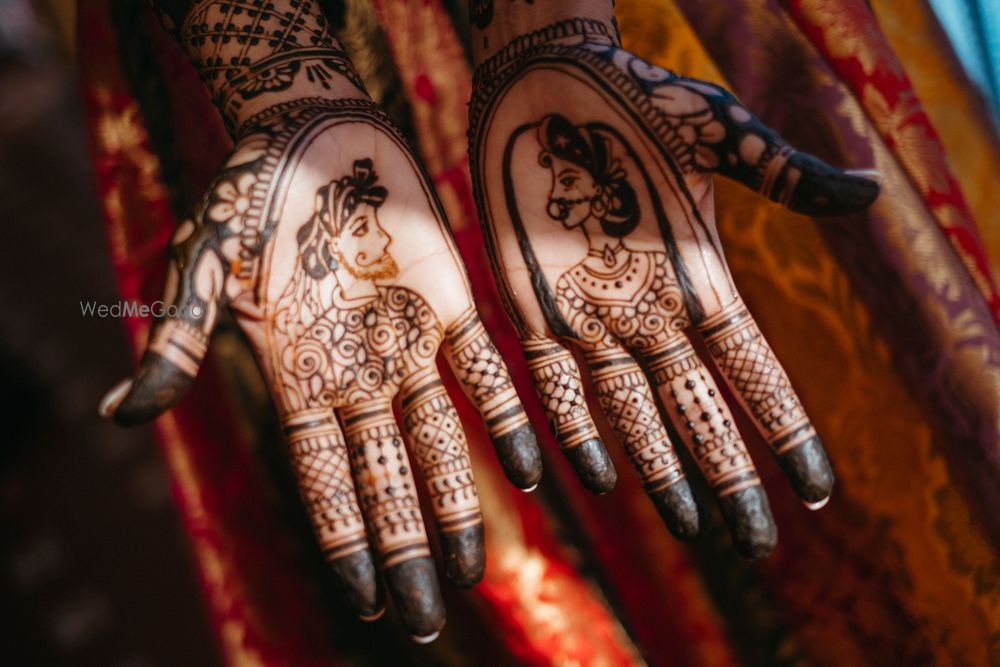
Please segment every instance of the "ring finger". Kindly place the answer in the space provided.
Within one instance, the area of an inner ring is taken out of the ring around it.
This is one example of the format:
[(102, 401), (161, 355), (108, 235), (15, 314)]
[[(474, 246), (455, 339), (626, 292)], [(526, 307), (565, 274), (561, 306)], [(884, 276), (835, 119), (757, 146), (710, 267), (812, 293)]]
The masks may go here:
[(764, 490), (742, 438), (734, 423), (732, 415), (711, 375), (686, 337), (680, 334), (647, 351), (643, 357), (644, 364), (651, 374), (667, 413), (715, 494), (740, 554), (750, 558), (760, 558), (771, 552), (776, 544), (777, 531)]
[(644, 373), (629, 353), (619, 346), (585, 350), (584, 354), (599, 401), (615, 433), (640, 477), (645, 488), (671, 533), (682, 539), (692, 539), (699, 531), (698, 509), (678, 457), (660, 417), (658, 408)]

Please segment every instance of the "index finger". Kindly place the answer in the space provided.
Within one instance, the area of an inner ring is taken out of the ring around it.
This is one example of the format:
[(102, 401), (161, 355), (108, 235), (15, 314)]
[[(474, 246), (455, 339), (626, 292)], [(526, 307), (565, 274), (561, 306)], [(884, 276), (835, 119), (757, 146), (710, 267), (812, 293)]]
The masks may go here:
[(742, 300), (738, 299), (698, 325), (698, 331), (706, 343), (716, 363), (742, 405), (746, 408), (782, 466), (793, 487), (810, 509), (818, 509), (828, 502), (834, 482), (834, 475), (820, 440), (786, 374)]

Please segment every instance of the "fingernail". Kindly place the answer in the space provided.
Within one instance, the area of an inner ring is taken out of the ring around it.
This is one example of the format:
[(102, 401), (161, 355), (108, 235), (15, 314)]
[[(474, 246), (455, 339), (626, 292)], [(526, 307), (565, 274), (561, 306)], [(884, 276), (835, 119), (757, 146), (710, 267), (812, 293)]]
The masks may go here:
[(686, 480), (682, 479), (664, 489), (650, 493), (650, 498), (668, 529), (676, 538), (686, 541), (693, 540), (700, 532), (700, 520), (697, 502)]
[(811, 503), (803, 500), (804, 505), (811, 511), (816, 511), (822, 508), (827, 505), (830, 500), (831, 496), (827, 496), (827, 497), (817, 502)]
[(846, 170), (846, 173), (851, 175), (865, 178), (876, 182), (881, 186), (884, 181), (884, 177), (882, 173), (875, 169), (863, 169), (861, 170)]
[(129, 392), (133, 383), (133, 379), (129, 378), (121, 381), (105, 394), (99, 403), (98, 410), (99, 415), (104, 418), (108, 418), (112, 416), (122, 401)]
[(385, 614), (386, 608), (382, 607), (381, 609), (374, 613), (370, 615), (359, 615), (359, 618), (363, 621), (367, 622), (371, 622), (375, 621), (379, 619)]
[(530, 493), (536, 489), (538, 487), (539, 483), (535, 483), (535, 484), (527, 488), (521, 489), (523, 493)]
[(431, 634), (423, 636), (411, 636), (411, 639), (415, 642), (419, 644), (427, 644), (433, 641), (439, 637), (441, 631), (438, 631)]
[(381, 587), (379, 586), (376, 567), (370, 550), (366, 549), (333, 559), (328, 563), (333, 582), (343, 598), (361, 619), (375, 621), (384, 614), (385, 608)]
[(395, 606), (398, 617), (410, 636), (426, 638), (435, 635), (445, 626), (446, 615), (435, 566), (433, 559), (428, 556), (420, 556), (386, 568), (383, 574)]
[(475, 525), (448, 532), (443, 531), (439, 534), (442, 550), (444, 557), (446, 574), (449, 580), (460, 588), (468, 588), (478, 583), (482, 579), (485, 569), (486, 558), (484, 544), (483, 526), (481, 522)]
[(576, 446), (563, 450), (567, 458), (576, 471), (581, 483), (591, 492), (597, 495), (603, 495), (615, 487), (617, 480), (617, 473), (608, 453), (601, 440), (595, 438), (586, 441)]
[(757, 484), (718, 499), (720, 508), (729, 527), (737, 550), (743, 557), (754, 560), (762, 558), (770, 554), (776, 546), (778, 537), (777, 528), (772, 515), (767, 497), (762, 487)]
[(517, 488), (525, 488), (540, 481), (542, 473), (542, 465), (541, 454), (534, 431), (529, 424), (525, 424), (509, 432), (493, 439), (493, 444), (506, 476)]

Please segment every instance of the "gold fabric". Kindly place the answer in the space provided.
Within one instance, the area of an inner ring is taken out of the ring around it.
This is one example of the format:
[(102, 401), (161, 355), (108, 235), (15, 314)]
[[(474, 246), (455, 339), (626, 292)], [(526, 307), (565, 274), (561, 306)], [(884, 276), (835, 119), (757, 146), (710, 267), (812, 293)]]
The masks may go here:
[[(718, 178), (716, 208), (723, 243), (737, 284), (790, 375), (830, 453), (839, 480), (832, 503), (810, 522), (811, 534), (792, 537), (810, 558), (802, 577), (785, 576), (781, 554), (762, 565), (774, 593), (783, 603), (812, 663), (835, 665), (875, 664), (878, 636), (912, 631), (913, 655), (929, 657), (934, 664), (979, 664), (1000, 634), (1000, 562), (973, 519), (955, 478), (943, 460), (926, 414), (893, 366), (889, 342), (879, 338), (848, 274), (831, 255), (815, 223), (779, 208), (731, 182)], [(892, 154), (884, 146), (854, 98), (845, 96), (839, 108), (830, 109), (871, 139), (877, 167), (886, 175), (885, 193), (873, 213), (892, 228), (889, 237), (909, 273), (920, 274), (943, 292), (966, 279), (926, 208)], [(619, 0), (617, 10), (625, 47), (661, 66), (729, 87), (672, 0)], [(983, 374), (985, 350), (974, 342), (987, 324), (980, 313), (947, 314), (928, 298), (929, 318), (939, 323), (941, 338), (959, 358), (956, 367), (980, 383), (967, 394), (978, 394), (984, 411), (1000, 405), (997, 379)], [(990, 178), (975, 173), (994, 158), (982, 156), (959, 160), (963, 172), (972, 174), (970, 191), (982, 185), (996, 197)], [(852, 561), (836, 550), (845, 543), (869, 551)], [(781, 21), (762, 9), (750, 22)], [(749, 50), (746, 59), (765, 63), (767, 55)], [(984, 195), (972, 198), (982, 208)], [(776, 505), (783, 496), (771, 492)]]

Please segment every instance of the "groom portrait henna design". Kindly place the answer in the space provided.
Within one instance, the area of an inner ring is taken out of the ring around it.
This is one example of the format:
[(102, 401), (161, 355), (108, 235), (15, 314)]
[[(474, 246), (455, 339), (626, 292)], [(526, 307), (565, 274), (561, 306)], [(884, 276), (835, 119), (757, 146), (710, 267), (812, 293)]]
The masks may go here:
[[(753, 559), (773, 550), (777, 533), (761, 483), (726, 402), (689, 338), (701, 335), (723, 377), (773, 448), (793, 487), (811, 508), (819, 508), (830, 496), (834, 478), (819, 441), (790, 383), (733, 288), (713, 225), (710, 175), (718, 171), (801, 213), (827, 215), (863, 209), (878, 195), (878, 184), (863, 173), (846, 173), (793, 150), (722, 88), (661, 70), (623, 51), (609, 22), (578, 17), (522, 33), (477, 67), (470, 116), (470, 142), (475, 192), (493, 269), (554, 430), (587, 488), (601, 493), (613, 487), (614, 472), (587, 412), (575, 359), (563, 344), (575, 346), (588, 366), (596, 398), (669, 529), (680, 538), (698, 534), (698, 510), (660, 415), (665, 415), (712, 488), (740, 552)], [(496, 5), (493, 22), (531, 17), (530, 12)], [(590, 443), (587, 456), (574, 456), (580, 442)]]
[[(390, 193), (380, 185), (371, 158), (354, 161), (351, 173), (318, 189), (313, 216), (297, 230), (300, 268), (279, 301), (275, 318), (278, 332), (288, 338), (281, 359), (287, 387), (308, 410), (318, 407), (350, 409), (352, 417), (344, 416), (356, 485), (360, 490), (361, 505), (387, 568), (413, 558), (426, 558), (424, 568), (433, 571), (407, 456), (387, 402), (397, 393), (401, 393), (405, 426), (417, 449), (417, 461), (424, 469), (449, 564), (448, 574), (461, 585), (471, 585), (482, 576), (482, 528), (467, 446), (456, 413), (434, 369), (434, 359), (444, 332), (427, 303), (411, 289), (381, 284), (398, 276), (399, 269), (389, 250), (392, 239), (379, 222), (379, 210)], [(381, 404), (379, 410), (355, 412), (353, 405)]]
[[(459, 586), (471, 586), (482, 578), (485, 564), (482, 523), (466, 438), (437, 370), (437, 354), (442, 351), (486, 421), (508, 476), (524, 489), (536, 484), (542, 469), (537, 444), (506, 369), (476, 313), (468, 282), (435, 194), (403, 138), (376, 105), (366, 99), (354, 72), (332, 68), (320, 77), (315, 63), (339, 62), (342, 53), (312, 1), (276, 0), (259, 8), (255, 2), (161, 2), (187, 49), (235, 136), (236, 147), (190, 218), (179, 225), (173, 240), (164, 301), (176, 307), (155, 324), (136, 376), (113, 389), (101, 403), (101, 413), (125, 425), (149, 420), (176, 403), (193, 380), (204, 357), (220, 307), (228, 307), (249, 340), (278, 408), (303, 500), (336, 585), (361, 619), (374, 620), (384, 612), (383, 579), (403, 624), (417, 642), (432, 641), (445, 623), (445, 612), (418, 498), (413, 464), (421, 467), (443, 552), (447, 577)], [(270, 37), (255, 40), (258, 29)]]
[[(398, 181), (425, 194), (427, 205), (408, 225), (427, 215), (434, 223), (424, 232), (407, 232), (429, 246), (427, 256), (443, 252), (452, 256), (454, 276), (437, 301), (450, 313), (444, 317), (415, 288), (398, 283), (408, 264), (396, 260), (392, 233), (383, 213), (394, 199), (371, 156), (353, 159), (342, 173), (314, 188), (309, 211), (292, 227), (278, 223), (296, 200), (289, 196), (310, 145), (331, 134), (357, 137), (358, 126), (380, 137), (378, 154), (387, 154), (391, 145), (403, 160), (404, 144), (370, 102), (307, 100), (250, 120), (251, 129), (199, 208), (196, 223), (185, 223), (178, 231), (167, 293), (172, 302), (192, 306), (178, 313), (201, 313), (200, 319), (168, 318), (157, 326), (139, 374), (123, 398), (105, 410), (121, 422), (134, 423), (153, 416), (178, 400), (197, 372), (220, 301), (227, 300), (247, 332), (274, 390), (304, 500), (338, 586), (363, 619), (379, 618), (384, 604), (377, 573), (380, 568), (405, 625), (415, 637), (432, 637), (444, 623), (444, 611), (417, 496), (412, 464), (422, 467), (437, 524), (448, 578), (464, 588), (481, 580), (485, 564), (482, 523), (467, 444), (456, 411), (437, 373), (435, 358), (443, 342), (447, 357), (485, 419), (509, 476), (524, 489), (537, 484), (542, 467), (535, 438), (505, 367), (476, 313), (434, 198), (411, 163), (412, 176)], [(396, 424), (391, 405), (400, 397), (403, 431)]]

